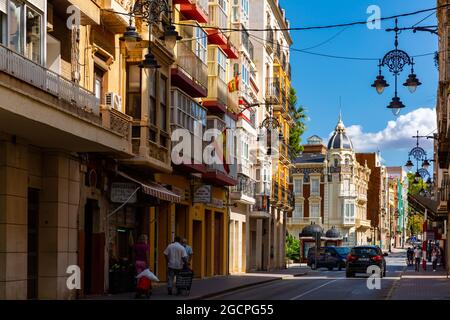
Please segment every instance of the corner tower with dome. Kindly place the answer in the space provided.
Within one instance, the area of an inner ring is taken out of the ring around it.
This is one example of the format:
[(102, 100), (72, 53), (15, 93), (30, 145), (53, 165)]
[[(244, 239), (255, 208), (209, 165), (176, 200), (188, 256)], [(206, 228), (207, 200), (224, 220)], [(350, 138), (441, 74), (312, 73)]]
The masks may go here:
[(293, 190), (295, 197), (295, 207), (287, 222), (288, 232), (297, 237), (304, 238), (302, 249), (304, 255), (308, 248), (307, 237), (303, 230), (313, 224), (320, 226), (324, 232), (323, 236), (325, 240), (328, 234), (339, 240), (339, 244), (350, 246), (369, 243), (370, 238), (370, 223), (367, 219), (367, 193), (370, 176), (370, 170), (366, 164), (357, 162), (355, 151), (340, 114), (335, 129), (326, 146), (320, 137), (314, 135), (308, 139), (303, 152), (294, 162), (292, 173)]

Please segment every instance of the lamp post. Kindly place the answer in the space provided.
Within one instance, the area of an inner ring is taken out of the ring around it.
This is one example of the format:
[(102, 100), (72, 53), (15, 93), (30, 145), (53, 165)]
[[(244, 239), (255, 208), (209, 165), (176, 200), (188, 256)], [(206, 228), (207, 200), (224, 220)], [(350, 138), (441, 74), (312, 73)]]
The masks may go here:
[(414, 60), (405, 51), (398, 49), (398, 36), (403, 29), (398, 28), (398, 18), (395, 21), (395, 28), (385, 30), (395, 32), (395, 49), (388, 52), (379, 62), (379, 73), (374, 82), (371, 86), (375, 88), (378, 94), (382, 94), (389, 85), (382, 74), (382, 67), (387, 67), (390, 72), (394, 75), (395, 81), (395, 89), (394, 96), (387, 108), (391, 110), (396, 117), (400, 114), (401, 109), (405, 107), (398, 96), (398, 76), (402, 73), (405, 66), (411, 66), (411, 72), (406, 81), (403, 85), (407, 87), (411, 93), (415, 92), (418, 86), (422, 84), (418, 79), (414, 71)]
[[(430, 160), (427, 158), (427, 154), (425, 150), (419, 146), (419, 138), (431, 138), (427, 136), (420, 136), (417, 130), (417, 135), (412, 137), (416, 139), (416, 146), (412, 149), (410, 151), (408, 155), (408, 160), (405, 166), (410, 173), (414, 166), (410, 158), (416, 159), (416, 172), (414, 178), (413, 184), (417, 185), (420, 181), (420, 179), (425, 180), (431, 185), (431, 176), (428, 170), (430, 166), (430, 162), (434, 162), (434, 160)], [(422, 162), (422, 166), (419, 168), (419, 162)]]
[(152, 53), (151, 47), (152, 37), (153, 36), (152, 31), (154, 25), (160, 22), (161, 15), (165, 13), (169, 15), (169, 20), (164, 33), (159, 39), (164, 41), (166, 46), (172, 51), (178, 41), (182, 39), (179, 35), (172, 23), (171, 16), (172, 12), (167, 0), (137, 0), (129, 14), (130, 18), (129, 26), (123, 36), (119, 39), (127, 43), (127, 44), (142, 41), (142, 37), (138, 33), (132, 23), (132, 17), (139, 18), (147, 24), (149, 31), (149, 39), (148, 52), (145, 56), (144, 60), (139, 64), (139, 68), (152, 69), (156, 69), (161, 67)]

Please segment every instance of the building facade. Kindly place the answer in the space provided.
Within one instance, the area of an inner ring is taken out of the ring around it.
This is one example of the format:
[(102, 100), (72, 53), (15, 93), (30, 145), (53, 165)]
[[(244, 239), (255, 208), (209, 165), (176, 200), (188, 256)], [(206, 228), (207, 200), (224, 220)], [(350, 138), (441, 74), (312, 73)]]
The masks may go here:
[(387, 168), (381, 164), (381, 156), (379, 152), (375, 153), (357, 153), (356, 158), (359, 163), (366, 163), (371, 171), (367, 195), (367, 219), (371, 221), (370, 239), (371, 239), (370, 243), (381, 247), (382, 248), (386, 248), (387, 234), (388, 230), (386, 226), (388, 208), (387, 204), (388, 194), (388, 183)]
[(334, 227), (338, 232), (344, 246), (350, 246), (369, 243), (371, 222), (367, 219), (367, 194), (371, 170), (366, 163), (361, 164), (357, 161), (351, 140), (346, 133), (344, 125), (340, 117), (334, 133), (329, 140), (327, 148), (319, 137), (315, 136), (308, 139), (308, 144), (304, 146), (304, 151), (295, 161), (295, 167), (292, 172), (295, 198), (295, 208), (288, 222), (288, 231), (294, 235), (302, 237), (302, 230), (310, 224), (319, 224), (323, 230), (328, 230)]

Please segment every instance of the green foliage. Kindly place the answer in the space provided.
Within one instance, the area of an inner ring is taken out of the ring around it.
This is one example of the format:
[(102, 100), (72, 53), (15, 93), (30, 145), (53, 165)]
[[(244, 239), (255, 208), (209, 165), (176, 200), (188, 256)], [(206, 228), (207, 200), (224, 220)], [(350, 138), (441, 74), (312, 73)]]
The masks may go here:
[(407, 226), (407, 230), (409, 230), (412, 236), (413, 235), (417, 235), (422, 233), (423, 227), (424, 219), (421, 215), (415, 214), (411, 214), (411, 212), (408, 216)]
[(301, 137), (306, 129), (305, 125), (306, 115), (304, 107), (301, 106), (297, 107), (297, 98), (295, 89), (291, 87), (289, 95), (289, 100), (290, 108), (294, 118), (295, 124), (290, 130), (290, 134), (289, 145), (291, 152), (291, 158), (293, 159), (297, 157), (303, 149), (301, 145)]
[(295, 262), (299, 262), (300, 260), (300, 241), (290, 234), (287, 234), (286, 241), (286, 257), (291, 260)]
[(409, 173), (407, 174), (409, 182), (409, 187), (408, 192), (413, 195), (415, 195), (419, 193), (422, 189), (426, 189), (427, 188), (425, 183), (421, 178), (417, 184), (412, 183), (414, 182), (415, 173)]

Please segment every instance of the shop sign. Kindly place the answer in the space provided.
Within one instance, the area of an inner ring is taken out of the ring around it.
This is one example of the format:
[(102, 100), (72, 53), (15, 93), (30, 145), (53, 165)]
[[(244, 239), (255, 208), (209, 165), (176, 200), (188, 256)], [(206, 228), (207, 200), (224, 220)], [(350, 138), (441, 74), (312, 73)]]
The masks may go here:
[(212, 199), (212, 186), (210, 185), (202, 185), (195, 191), (194, 196), (193, 203), (210, 203)]
[(426, 234), (426, 239), (429, 240), (435, 240), (435, 235), (434, 231), (428, 231)]
[(222, 209), (224, 208), (224, 201), (220, 199), (214, 198), (212, 200), (212, 206), (217, 208)]
[(126, 202), (132, 204), (137, 202), (137, 192), (135, 192), (138, 186), (136, 184), (130, 183), (121, 183), (115, 182), (117, 183), (112, 183), (111, 188), (111, 202), (118, 203), (124, 203)]

